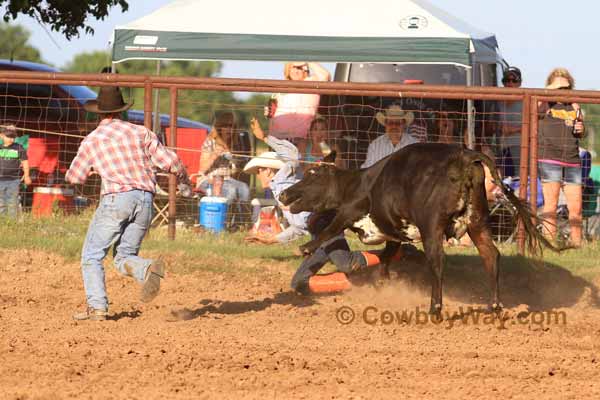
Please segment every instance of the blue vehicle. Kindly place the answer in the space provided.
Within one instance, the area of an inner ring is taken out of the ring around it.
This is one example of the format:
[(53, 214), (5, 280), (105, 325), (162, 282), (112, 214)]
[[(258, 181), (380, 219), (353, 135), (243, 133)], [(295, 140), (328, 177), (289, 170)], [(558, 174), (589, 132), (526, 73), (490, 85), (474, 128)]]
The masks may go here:
[[(12, 123), (25, 128), (40, 124), (52, 126), (58, 124), (62, 132), (75, 132), (86, 133), (90, 131), (89, 120), (83, 107), (84, 103), (97, 97), (96, 92), (85, 86), (28, 84), (18, 83), (11, 83), (0, 86), (0, 108), (3, 112), (0, 117), (3, 123)], [(0, 58), (0, 70), (43, 72), (61, 72), (57, 69), (43, 64), (24, 61), (12, 61)], [(177, 118), (177, 126), (181, 128), (193, 128), (210, 130), (210, 126), (199, 122), (184, 118)], [(126, 117), (131, 123), (144, 124), (144, 112), (140, 110), (129, 110)], [(166, 114), (160, 114), (160, 120), (161, 130), (170, 126), (170, 116)], [(74, 125), (85, 125), (85, 129)]]
[[(28, 148), (29, 163), (34, 177), (34, 186), (42, 185), (50, 185), (54, 182), (62, 182), (62, 176), (66, 171), (77, 151), (81, 138), (93, 130), (97, 124), (97, 116), (89, 113), (82, 106), (89, 100), (96, 99), (97, 93), (85, 86), (17, 83), (0, 84), (0, 124), (13, 124), (25, 131), (27, 138), (24, 142)], [(0, 60), (0, 70), (8, 71), (57, 72), (61, 71), (46, 65), (23, 61)], [(206, 132), (210, 132), (210, 126), (199, 122), (184, 118), (177, 118), (177, 128), (191, 128)], [(144, 124), (144, 112), (140, 110), (129, 110), (124, 114), (124, 119), (137, 124)], [(161, 114), (159, 136), (170, 126), (170, 115)]]

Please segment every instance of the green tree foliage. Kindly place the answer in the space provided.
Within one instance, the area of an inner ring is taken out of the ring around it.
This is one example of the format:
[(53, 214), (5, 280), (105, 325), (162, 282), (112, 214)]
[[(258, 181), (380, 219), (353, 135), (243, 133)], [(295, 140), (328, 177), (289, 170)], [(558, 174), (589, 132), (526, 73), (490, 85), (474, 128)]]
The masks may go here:
[(93, 28), (86, 23), (92, 17), (98, 20), (103, 20), (108, 14), (111, 8), (118, 5), (121, 9), (121, 13), (128, 11), (128, 2), (124, 0), (30, 0), (26, 1), (20, 0), (0, 0), (0, 6), (3, 6), (5, 11), (3, 18), (6, 23), (15, 19), (21, 14), (27, 15), (48, 26), (53, 30), (61, 33), (68, 39), (79, 36), (80, 29), (82, 29), (87, 33), (94, 34)]
[[(223, 110), (230, 110), (235, 112), (242, 127), (248, 127), (250, 117), (262, 112), (263, 107), (267, 100), (267, 96), (256, 94), (243, 101), (234, 96), (234, 92), (221, 91), (179, 90), (178, 95), (178, 112), (179, 116), (209, 124), (213, 123), (215, 112)], [(160, 76), (209, 77), (215, 76), (221, 71), (222, 63), (214, 61), (201, 62), (187, 61), (161, 61)], [(64, 67), (66, 72), (81, 73), (98, 73), (105, 67), (110, 66), (111, 58), (109, 53), (104, 51), (96, 51), (76, 55), (72, 61)], [(117, 72), (121, 74), (156, 75), (156, 61), (148, 60), (135, 60), (117, 64)], [(143, 89), (131, 89), (123, 88), (125, 94), (129, 100), (134, 99), (134, 109), (143, 109), (144, 101)], [(170, 97), (167, 90), (160, 90), (159, 108), (161, 113), (170, 113)]]
[(99, 73), (103, 68), (111, 65), (111, 60), (110, 53), (106, 51), (95, 51), (91, 52), (78, 53), (69, 63), (65, 65), (63, 69), (65, 72), (80, 73)]
[(12, 26), (4, 23), (0, 23), (0, 36), (2, 39), (0, 42), (0, 58), (34, 62), (43, 63), (40, 52), (39, 50), (29, 44), (30, 32), (24, 28), (18, 25)]

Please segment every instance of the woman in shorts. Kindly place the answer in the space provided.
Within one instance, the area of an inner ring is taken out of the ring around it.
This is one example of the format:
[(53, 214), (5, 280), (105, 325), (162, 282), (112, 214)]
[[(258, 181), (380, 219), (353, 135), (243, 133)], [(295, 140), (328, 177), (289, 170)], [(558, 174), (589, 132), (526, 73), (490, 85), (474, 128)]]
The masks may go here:
[[(582, 174), (581, 161), (579, 155), (579, 139), (583, 137), (585, 130), (579, 104), (555, 102), (541, 105), (542, 114), (539, 124), (539, 138), (538, 169), (542, 184), (544, 199), (543, 216), (545, 220), (544, 227), (544, 233), (553, 241), (556, 235), (557, 206), (561, 187), (563, 187), (569, 212), (569, 222), (571, 229), (571, 245), (576, 248), (582, 245)], [(556, 68), (549, 75), (546, 82), (546, 89), (573, 89), (575, 82), (569, 71), (563, 68)]]

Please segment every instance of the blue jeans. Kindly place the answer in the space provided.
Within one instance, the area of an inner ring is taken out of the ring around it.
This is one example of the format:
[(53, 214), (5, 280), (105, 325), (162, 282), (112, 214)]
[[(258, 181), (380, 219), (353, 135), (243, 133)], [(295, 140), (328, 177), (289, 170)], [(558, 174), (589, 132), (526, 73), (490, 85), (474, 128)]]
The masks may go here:
[(108, 302), (105, 285), (105, 275), (102, 262), (111, 247), (114, 243), (114, 265), (121, 274), (132, 277), (139, 282), (143, 282), (148, 268), (153, 260), (137, 257), (143, 239), (151, 223), (152, 215), (153, 193), (137, 190), (126, 192), (109, 194), (102, 196), (100, 203), (89, 226), (83, 247), (81, 262), (83, 279), (88, 305), (95, 309), (108, 310)]
[(17, 212), (18, 208), (18, 199), (20, 182), (19, 178), (15, 180), (0, 180), (0, 214), (7, 214), (11, 217), (16, 217)]
[(309, 279), (313, 276), (330, 260), (336, 266), (337, 270), (346, 274), (350, 274), (354, 271), (364, 268), (367, 264), (365, 257), (358, 251), (351, 251), (346, 240), (341, 234), (324, 243), (312, 254), (304, 259), (292, 279), (291, 286), (293, 290), (308, 294), (309, 292)]

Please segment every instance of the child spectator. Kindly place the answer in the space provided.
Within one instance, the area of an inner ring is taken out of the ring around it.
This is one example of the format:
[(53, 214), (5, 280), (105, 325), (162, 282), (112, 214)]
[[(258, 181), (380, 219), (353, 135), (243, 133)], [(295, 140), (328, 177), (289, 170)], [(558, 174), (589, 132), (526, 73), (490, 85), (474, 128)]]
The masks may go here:
[(16, 217), (18, 206), (19, 184), (20, 186), (20, 169), (22, 166), (23, 172), (23, 180), (26, 185), (31, 185), (31, 181), (27, 153), (21, 144), (16, 143), (17, 132), (15, 126), (9, 125), (0, 129), (0, 137), (2, 140), (2, 145), (0, 145), (0, 214), (7, 214), (11, 217)]

